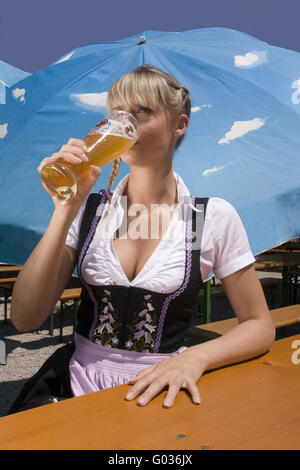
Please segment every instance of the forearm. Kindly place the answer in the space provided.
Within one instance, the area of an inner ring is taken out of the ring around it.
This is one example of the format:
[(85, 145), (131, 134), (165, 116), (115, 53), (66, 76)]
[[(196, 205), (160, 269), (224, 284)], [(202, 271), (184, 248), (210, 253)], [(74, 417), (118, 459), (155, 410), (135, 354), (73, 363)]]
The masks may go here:
[(27, 260), (18, 276), (13, 290), (11, 306), (11, 319), (17, 329), (25, 331), (39, 327), (52, 311), (57, 301), (57, 294), (59, 274), (62, 266), (62, 259), (65, 241), (72, 219), (68, 220), (58, 213), (54, 211), (51, 220), (47, 229), (43, 236)]
[(205, 370), (209, 370), (235, 363), (255, 357), (267, 351), (273, 343), (275, 338), (275, 329), (272, 323), (268, 320), (251, 319), (241, 323), (225, 334), (213, 340), (188, 348), (194, 350), (195, 354), (199, 356), (199, 363), (205, 364)]

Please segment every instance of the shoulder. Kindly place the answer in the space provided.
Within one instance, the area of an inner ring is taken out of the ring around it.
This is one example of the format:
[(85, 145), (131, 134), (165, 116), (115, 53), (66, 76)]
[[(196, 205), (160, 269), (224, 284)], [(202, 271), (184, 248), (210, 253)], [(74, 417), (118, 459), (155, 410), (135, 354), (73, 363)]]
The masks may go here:
[(213, 197), (209, 199), (207, 206), (206, 218), (205, 222), (215, 241), (222, 242), (229, 239), (234, 242), (238, 240), (243, 241), (247, 236), (243, 223), (237, 210), (231, 203), (224, 199), (216, 197)]
[(216, 197), (210, 197), (207, 204), (207, 212), (208, 216), (213, 217), (217, 217), (235, 214), (237, 214), (237, 210), (235, 208), (231, 203), (224, 199)]
[(208, 200), (207, 204), (205, 220), (206, 224), (210, 226), (215, 232), (221, 230), (229, 225), (235, 224), (240, 225), (242, 222), (237, 210), (231, 203), (224, 199), (216, 197), (212, 197)]
[(207, 222), (207, 232), (202, 234), (208, 249), (203, 253), (204, 259), (207, 258), (210, 262), (210, 267), (219, 280), (256, 261), (251, 250), (251, 249), (246, 231), (242, 221), (237, 211), (233, 205), (226, 200), (214, 197), (209, 199), (207, 207), (207, 221), (205, 218), (205, 225)]

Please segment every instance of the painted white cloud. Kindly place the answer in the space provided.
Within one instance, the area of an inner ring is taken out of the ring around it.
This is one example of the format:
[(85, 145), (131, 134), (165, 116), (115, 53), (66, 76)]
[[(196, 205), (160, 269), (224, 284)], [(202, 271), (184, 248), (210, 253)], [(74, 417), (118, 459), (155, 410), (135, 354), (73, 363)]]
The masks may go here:
[(70, 59), (74, 53), (76, 51), (73, 51), (71, 52), (65, 56), (60, 59), (56, 62), (54, 63), (56, 64), (64, 62)]
[(25, 102), (25, 96), (26, 90), (24, 89), (17, 88), (12, 91), (13, 97), (23, 103)]
[(213, 105), (209, 104), (203, 104), (205, 105), (196, 106), (191, 108), (191, 112), (196, 112), (202, 109), (207, 107), (211, 107)]
[(216, 166), (210, 169), (205, 170), (202, 174), (205, 176), (215, 173), (225, 168), (226, 165), (222, 166), (216, 167), (218, 166)]
[(241, 137), (251, 131), (257, 130), (265, 124), (265, 119), (255, 118), (253, 120), (243, 121), (235, 121), (232, 126), (230, 130), (226, 133), (224, 138), (221, 139), (217, 142), (220, 144), (229, 143), (229, 141), (234, 140)]
[(6, 94), (7, 86), (4, 82), (0, 80), (0, 105), (6, 103)]
[(234, 66), (240, 68), (253, 68), (268, 62), (267, 53), (266, 51), (250, 51), (252, 52), (248, 52), (243, 55), (238, 55), (234, 56)]
[(93, 93), (77, 94), (73, 94), (69, 97), (75, 104), (86, 109), (92, 110), (95, 111), (99, 111), (99, 110), (107, 107), (107, 97), (108, 93), (107, 92), (103, 92), (101, 93)]
[(293, 104), (299, 104), (300, 102), (300, 78), (293, 82), (291, 87), (294, 88), (296, 88), (296, 90), (293, 94), (291, 98)]
[(0, 124), (0, 138), (3, 138), (7, 135), (7, 131), (8, 123), (4, 123), (6, 124)]

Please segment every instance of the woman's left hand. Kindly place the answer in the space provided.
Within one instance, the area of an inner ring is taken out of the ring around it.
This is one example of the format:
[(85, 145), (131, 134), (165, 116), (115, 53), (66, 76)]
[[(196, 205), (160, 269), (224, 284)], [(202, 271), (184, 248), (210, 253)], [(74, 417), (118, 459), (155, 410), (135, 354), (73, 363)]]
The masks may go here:
[(190, 393), (194, 404), (200, 404), (201, 400), (198, 388), (197, 383), (205, 370), (205, 360), (202, 361), (192, 348), (188, 348), (183, 352), (175, 356), (162, 361), (141, 371), (132, 379), (127, 384), (134, 384), (132, 388), (127, 394), (125, 398), (130, 401), (140, 395), (137, 404), (143, 406), (150, 402), (153, 398), (168, 385), (168, 392), (163, 402), (163, 406), (168, 408), (173, 405), (178, 392), (182, 388), (187, 389)]

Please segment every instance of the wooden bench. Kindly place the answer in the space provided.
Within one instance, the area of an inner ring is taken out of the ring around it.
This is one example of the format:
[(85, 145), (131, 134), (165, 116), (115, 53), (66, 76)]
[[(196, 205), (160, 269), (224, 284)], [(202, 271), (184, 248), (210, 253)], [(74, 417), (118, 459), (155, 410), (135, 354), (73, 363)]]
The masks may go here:
[[(80, 298), (82, 288), (72, 288), (70, 289), (65, 289), (61, 295), (59, 299), (60, 305), (60, 342), (62, 339), (62, 335), (63, 325), (62, 327), (64, 309), (67, 307), (66, 303), (71, 300), (74, 301), (73, 310), (74, 308), (74, 328), (77, 322), (77, 318), (78, 302)], [(7, 323), (7, 307), (8, 301), (11, 296), (13, 287), (17, 277), (0, 278), (0, 287), (4, 288), (4, 322)], [(49, 332), (50, 336), (53, 336), (54, 321), (54, 317), (55, 313), (53, 311), (50, 316), (50, 321)]]
[[(82, 288), (72, 288), (70, 289), (65, 289), (59, 299), (60, 305), (60, 342), (62, 341), (63, 327), (63, 320), (64, 310), (69, 307), (67, 304), (68, 301), (73, 301), (74, 322), (73, 325), (73, 335), (74, 333), (77, 322), (77, 318), (78, 304), (80, 299)], [(53, 311), (50, 317), (49, 336), (53, 336), (54, 321), (54, 317), (55, 313)]]
[[(4, 322), (7, 323), (7, 305), (16, 277), (11, 277), (7, 278), (0, 278), (0, 288), (4, 288), (4, 301), (0, 301), (0, 303), (4, 303)], [(0, 365), (6, 365), (6, 346), (4, 341), (0, 339)], [(21, 270), (22, 266), (12, 266), (0, 265), (0, 273), (12, 272), (16, 272)]]
[[(191, 337), (200, 337), (203, 332), (203, 338), (211, 339), (220, 335), (224, 334), (239, 324), (238, 320), (235, 316), (234, 318), (232, 318), (201, 325), (198, 325), (187, 330), (187, 335)], [(276, 329), (278, 328), (300, 322), (300, 304), (295, 304), (297, 305), (293, 305), (281, 308), (275, 309), (270, 310), (271, 315)]]
[(266, 270), (273, 271), (281, 270), (282, 268), (282, 263), (276, 261), (272, 261), (270, 260), (268, 261), (259, 261), (254, 263), (254, 267), (256, 271), (264, 271)]
[(21, 270), (23, 266), (21, 265), (6, 265), (0, 264), (0, 275), (1, 273), (12, 272), (17, 272), (21, 271)]
[[(261, 278), (260, 281), (261, 284), (263, 289), (273, 289), (271, 290), (278, 288), (281, 284), (282, 280), (278, 278)], [(216, 298), (225, 297), (226, 295), (225, 291), (222, 285), (218, 285), (214, 286), (210, 285), (210, 292), (211, 298)], [(202, 289), (199, 295), (198, 300), (200, 301), (204, 299), (205, 295), (205, 294)]]
[(11, 295), (14, 284), (17, 278), (18, 277), (9, 277), (5, 278), (0, 278), (0, 288), (4, 288), (4, 301), (1, 302), (4, 303), (4, 322), (7, 323), (7, 307), (9, 298)]
[(18, 277), (8, 277), (6, 278), (0, 278), (0, 287), (3, 287), (12, 288), (17, 278)]
[[(204, 289), (201, 290), (198, 297), (198, 309), (199, 313), (204, 313), (205, 323), (210, 323), (211, 311), (211, 300), (219, 298), (226, 297), (225, 291), (222, 285), (211, 285), (210, 281), (204, 282)], [(271, 308), (273, 305), (273, 291), (278, 288), (282, 283), (282, 279), (274, 278), (261, 278), (260, 281), (262, 287), (264, 291), (271, 290)]]

